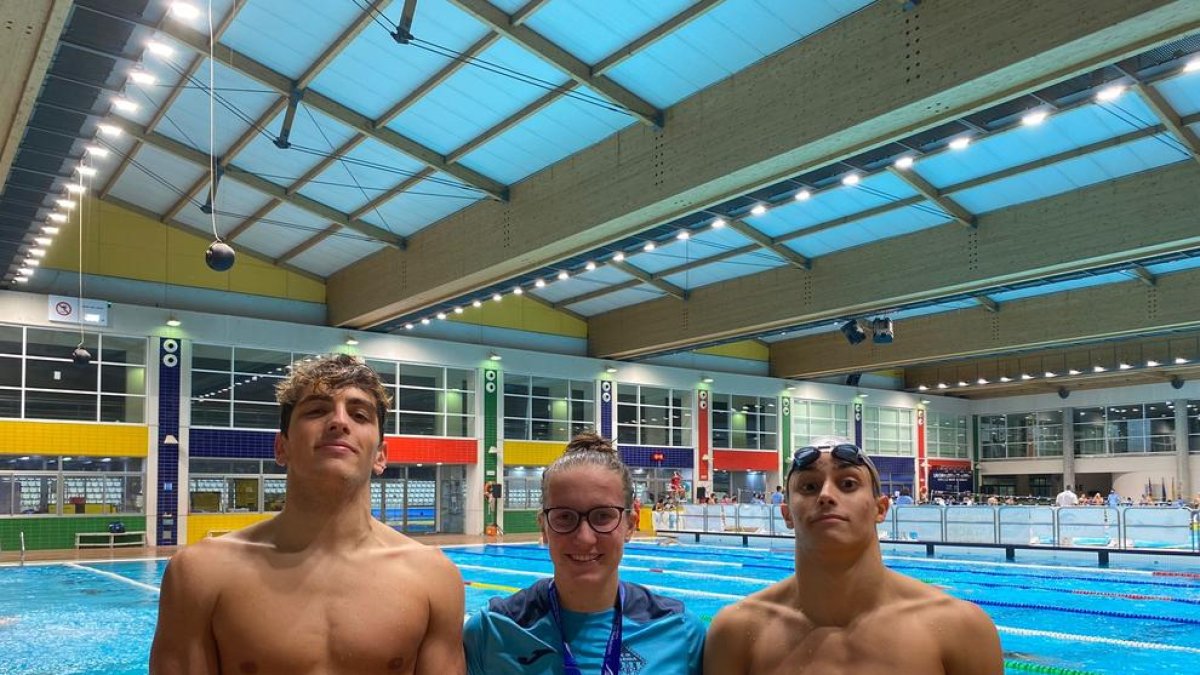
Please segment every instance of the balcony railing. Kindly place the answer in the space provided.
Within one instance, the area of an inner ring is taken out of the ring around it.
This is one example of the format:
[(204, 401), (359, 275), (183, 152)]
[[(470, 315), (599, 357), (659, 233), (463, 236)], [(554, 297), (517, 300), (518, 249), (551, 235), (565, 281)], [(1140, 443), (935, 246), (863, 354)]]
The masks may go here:
[[(1200, 510), (1166, 507), (1114, 507), (992, 506), (984, 505), (962, 506), (913, 505), (891, 507), (885, 521), (876, 525), (879, 539), (937, 543), (960, 543), (1104, 548), (1122, 550), (1167, 550), (1200, 552)], [(686, 505), (674, 510), (656, 511), (653, 518), (657, 530), (733, 534), (791, 535), (777, 505), (730, 504), (726, 505)]]

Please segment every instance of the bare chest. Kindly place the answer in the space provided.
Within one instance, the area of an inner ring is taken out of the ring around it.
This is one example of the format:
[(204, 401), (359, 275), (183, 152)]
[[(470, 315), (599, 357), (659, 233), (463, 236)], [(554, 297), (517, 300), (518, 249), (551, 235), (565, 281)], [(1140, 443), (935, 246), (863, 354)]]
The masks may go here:
[(785, 675), (815, 674), (824, 675), (895, 675), (899, 673), (920, 673), (924, 675), (940, 675), (943, 671), (939, 645), (927, 630), (901, 622), (888, 628), (878, 621), (871, 624), (851, 629), (823, 628), (792, 633), (790, 637), (782, 633), (760, 641), (752, 659), (754, 666), (748, 671), (756, 674)]
[(403, 574), (389, 574), (360, 567), (325, 566), (295, 569), (263, 568), (232, 574), (221, 593), (212, 622), (224, 673), (273, 673), (383, 673), (388, 675), (411, 672), (429, 620), (428, 596), (415, 581)]

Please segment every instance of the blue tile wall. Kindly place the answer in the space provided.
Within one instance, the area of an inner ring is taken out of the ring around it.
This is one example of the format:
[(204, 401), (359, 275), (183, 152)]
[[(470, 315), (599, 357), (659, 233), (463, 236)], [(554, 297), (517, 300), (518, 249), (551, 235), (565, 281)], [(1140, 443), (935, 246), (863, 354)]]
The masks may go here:
[[(622, 444), (619, 449), (622, 459), (628, 466), (650, 468), (662, 467), (667, 468), (689, 468), (693, 467), (694, 448), (642, 446)], [(663, 457), (662, 461), (656, 461), (652, 458), (655, 453), (661, 453)]]
[(275, 456), (273, 449), (276, 432), (263, 430), (209, 429), (196, 428), (190, 431), (189, 452), (191, 457), (237, 459), (271, 459)]

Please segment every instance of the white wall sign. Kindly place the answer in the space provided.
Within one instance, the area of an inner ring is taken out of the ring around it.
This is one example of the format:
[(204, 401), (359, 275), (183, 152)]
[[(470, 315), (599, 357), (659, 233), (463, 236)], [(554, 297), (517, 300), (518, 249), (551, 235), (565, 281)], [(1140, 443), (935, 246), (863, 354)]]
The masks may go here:
[(77, 324), (82, 322), (87, 325), (108, 326), (108, 309), (109, 305), (107, 301), (83, 298), (81, 304), (79, 298), (66, 296), (50, 295), (48, 299), (48, 320), (52, 322)]

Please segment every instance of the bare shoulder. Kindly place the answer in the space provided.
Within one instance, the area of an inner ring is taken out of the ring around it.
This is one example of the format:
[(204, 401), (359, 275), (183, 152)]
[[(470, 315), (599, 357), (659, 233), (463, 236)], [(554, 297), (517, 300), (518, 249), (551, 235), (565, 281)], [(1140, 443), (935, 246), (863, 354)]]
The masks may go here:
[(795, 578), (790, 577), (724, 608), (714, 618), (710, 625), (703, 660), (705, 673), (726, 675), (749, 672), (752, 660), (750, 656), (756, 649), (755, 643), (769, 630), (785, 625), (787, 618), (798, 615), (787, 600), (795, 594)]
[(997, 630), (991, 618), (976, 604), (956, 598), (937, 588), (897, 573), (898, 587), (905, 599), (901, 601), (909, 618), (915, 622), (908, 625), (936, 626), (938, 630), (930, 631), (941, 650), (944, 671), (949, 675), (990, 675), (1003, 673), (1003, 657)]

